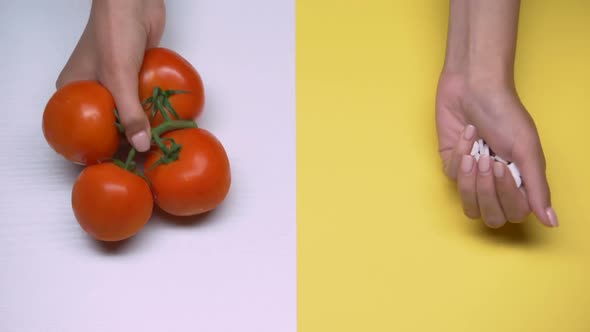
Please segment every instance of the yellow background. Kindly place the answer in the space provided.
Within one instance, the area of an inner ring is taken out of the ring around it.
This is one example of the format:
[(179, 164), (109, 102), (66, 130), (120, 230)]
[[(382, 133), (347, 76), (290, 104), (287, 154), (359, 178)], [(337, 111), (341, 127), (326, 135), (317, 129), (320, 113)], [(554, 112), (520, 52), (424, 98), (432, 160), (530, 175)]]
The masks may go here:
[(548, 161), (548, 174), (561, 226), (558, 230), (544, 228), (533, 218), (523, 225), (493, 231), (463, 217), (455, 187), (443, 176), (437, 152), (434, 119), (434, 98), (438, 75), (443, 61), (449, 2), (440, 0), (397, 1), (393, 0), (297, 0), (297, 38), (298, 300), (299, 332), (357, 331), (590, 331), (590, 176), (588, 138), (590, 134), (590, 1), (523, 1), (517, 52), (517, 83), (521, 97), (537, 122)]

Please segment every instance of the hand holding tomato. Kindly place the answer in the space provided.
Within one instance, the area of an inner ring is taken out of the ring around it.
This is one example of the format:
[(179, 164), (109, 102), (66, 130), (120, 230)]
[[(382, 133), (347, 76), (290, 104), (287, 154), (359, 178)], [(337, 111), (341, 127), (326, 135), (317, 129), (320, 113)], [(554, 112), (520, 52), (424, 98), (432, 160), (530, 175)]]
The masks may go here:
[(98, 81), (108, 89), (113, 96), (120, 115), (121, 121), (129, 141), (140, 152), (150, 150), (150, 126), (144, 112), (138, 94), (138, 74), (142, 65), (145, 50), (158, 45), (164, 30), (165, 22), (165, 5), (163, 0), (96, 0), (92, 2), (92, 7), (88, 23), (79, 41), (67, 63), (63, 69), (56, 83), (58, 89), (70, 82), (82, 80), (91, 80)]
[[(200, 75), (191, 64), (174, 51), (156, 47), (162, 33), (164, 22), (164, 3), (158, 0), (141, 1), (137, 0), (121, 1), (94, 1), (88, 25), (77, 46), (56, 83), (58, 89), (50, 99), (43, 114), (43, 133), (50, 146), (66, 159), (79, 164), (87, 165), (75, 182), (72, 192), (72, 208), (77, 221), (88, 234), (99, 241), (120, 241), (135, 235), (150, 219), (155, 201), (162, 210), (176, 216), (190, 216), (210, 211), (221, 205), (229, 190), (231, 181), (229, 159), (223, 146), (212, 133), (198, 127), (194, 121), (202, 113), (204, 102), (204, 88)], [(119, 132), (124, 132), (133, 146), (125, 163), (112, 159), (119, 148)], [(135, 172), (135, 151), (143, 152), (150, 150), (145, 167), (146, 178)]]

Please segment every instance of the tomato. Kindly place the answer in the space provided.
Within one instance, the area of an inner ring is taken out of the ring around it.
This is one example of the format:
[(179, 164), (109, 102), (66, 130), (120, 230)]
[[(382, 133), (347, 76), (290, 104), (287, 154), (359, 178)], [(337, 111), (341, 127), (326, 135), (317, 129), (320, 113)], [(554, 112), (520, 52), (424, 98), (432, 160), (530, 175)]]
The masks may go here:
[(112, 157), (118, 149), (120, 138), (115, 124), (116, 118), (114, 114), (115, 104), (112, 96), (108, 90), (97, 82), (93, 81), (77, 81), (66, 85), (55, 92), (46, 105), (43, 116), (42, 130), (46, 140), (53, 150), (71, 162), (84, 165), (93, 164)]
[[(215, 209), (225, 198), (229, 190), (231, 181), (230, 168), (228, 157), (224, 148), (217, 138), (204, 129), (191, 128), (177, 130), (166, 133), (163, 137), (172, 139), (182, 146), (177, 160), (167, 164), (159, 164), (152, 169), (153, 165), (161, 158), (162, 152), (156, 147), (148, 154), (145, 165), (145, 174), (151, 183), (157, 205), (163, 210), (170, 214), (178, 216), (187, 216), (199, 214)], [(171, 146), (168, 141), (166, 146)]]
[[(143, 63), (139, 75), (139, 92), (140, 100), (143, 101), (152, 96), (154, 88), (158, 87), (164, 90), (182, 90), (188, 93), (175, 94), (169, 97), (169, 102), (182, 120), (195, 120), (201, 113), (204, 106), (204, 88), (202, 80), (199, 74), (191, 64), (177, 53), (168, 49), (162, 48), (152, 48), (145, 52)], [(152, 121), (153, 128), (163, 122), (163, 117), (158, 112)], [(176, 119), (172, 115), (171, 119)]]
[(148, 222), (153, 210), (153, 197), (148, 183), (138, 175), (124, 169), (110, 162), (90, 166), (84, 169), (75, 182), (72, 191), (72, 207), (76, 218), (81, 227), (90, 235), (99, 241), (117, 241), (126, 239), (134, 235)]

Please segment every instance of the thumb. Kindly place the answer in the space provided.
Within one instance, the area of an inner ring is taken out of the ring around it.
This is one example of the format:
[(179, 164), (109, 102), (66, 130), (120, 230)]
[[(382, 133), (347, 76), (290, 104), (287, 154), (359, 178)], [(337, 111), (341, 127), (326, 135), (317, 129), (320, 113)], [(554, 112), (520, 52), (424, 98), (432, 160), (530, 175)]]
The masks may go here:
[(139, 100), (138, 93), (138, 84), (137, 75), (132, 73), (126, 73), (122, 72), (109, 81), (111, 82), (107, 86), (113, 96), (120, 117), (121, 123), (125, 130), (125, 134), (129, 142), (137, 151), (142, 152), (149, 150), (151, 143), (151, 134), (149, 121)]
[(530, 207), (537, 218), (545, 225), (549, 227), (556, 227), (559, 225), (557, 216), (551, 205), (551, 196), (546, 174), (546, 163), (538, 135), (533, 135), (520, 144), (515, 149), (514, 161), (520, 170)]

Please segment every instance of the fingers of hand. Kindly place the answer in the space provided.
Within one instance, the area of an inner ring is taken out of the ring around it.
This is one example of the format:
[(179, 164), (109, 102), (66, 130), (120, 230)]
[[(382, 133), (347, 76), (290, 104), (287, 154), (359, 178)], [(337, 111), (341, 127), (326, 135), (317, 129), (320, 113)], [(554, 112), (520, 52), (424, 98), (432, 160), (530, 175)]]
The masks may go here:
[(493, 162), (493, 171), (495, 182), (495, 189), (504, 214), (508, 221), (517, 223), (523, 221), (530, 212), (530, 209), (526, 197), (523, 193), (517, 186), (506, 165), (500, 162)]
[(128, 140), (133, 147), (140, 152), (148, 151), (151, 145), (151, 134), (149, 121), (139, 100), (137, 89), (138, 84), (136, 71), (126, 70), (121, 70), (117, 71), (110, 69), (109, 75), (105, 75), (101, 80), (113, 95), (118, 112)]
[(549, 227), (558, 227), (558, 219), (551, 205), (550, 191), (545, 171), (545, 161), (543, 152), (537, 135), (527, 141), (521, 143), (520, 147), (515, 154), (515, 161), (519, 167), (528, 198), (528, 203), (531, 209), (538, 219), (545, 225)]
[(469, 155), (463, 155), (460, 166), (457, 178), (458, 184), (458, 189), (461, 197), (464, 214), (470, 218), (475, 219), (480, 217), (480, 211), (477, 200), (476, 185), (476, 177), (477, 171), (475, 158)]
[(450, 159), (446, 165), (445, 173), (453, 180), (457, 180), (458, 175), (462, 160), (464, 155), (468, 155), (471, 152), (476, 135), (476, 131), (475, 127), (471, 125), (467, 125), (464, 129), (451, 155)]
[[(152, 40), (152, 46), (156, 46), (163, 32), (165, 21), (165, 11), (164, 2), (160, 0), (155, 0), (149, 3), (151, 10), (142, 13), (141, 9), (148, 8), (148, 2), (138, 7), (126, 2), (117, 2), (118, 7), (107, 5), (102, 2), (97, 2), (93, 7), (90, 20), (73, 53), (57, 79), (56, 85), (57, 89), (72, 81), (89, 79), (97, 80), (109, 90), (113, 96), (128, 140), (138, 151), (143, 152), (149, 150), (151, 143), (151, 134), (149, 122), (140, 103), (138, 96), (138, 75), (146, 45), (147, 39)], [(147, 22), (142, 26), (144, 19), (143, 15), (149, 15)]]
[(480, 209), (480, 211), (486, 225), (492, 228), (498, 228), (504, 225), (506, 221), (506, 216), (505, 216), (497, 196), (492, 168), (492, 159), (488, 156), (482, 156), (478, 162), (478, 169), (476, 183), (477, 198)]
[(140, 152), (144, 152), (150, 149), (151, 143), (151, 137), (150, 124), (138, 99), (137, 94), (133, 95), (121, 93), (114, 94), (114, 96), (121, 122), (121, 123), (125, 129), (125, 133), (127, 138), (134, 148)]
[(505, 165), (494, 161), (488, 156), (481, 156), (479, 162), (469, 156), (475, 140), (475, 129), (468, 126), (463, 132), (461, 137), (445, 163), (445, 172), (452, 179), (458, 180), (458, 185), (462, 200), (465, 214), (471, 218), (477, 218), (480, 214), (488, 226), (495, 228), (501, 227), (506, 221), (521, 222), (532, 210), (541, 222), (550, 227), (558, 227), (558, 220), (550, 201), (550, 192), (545, 172), (545, 161), (538, 137), (534, 139), (521, 141), (513, 154), (515, 163), (519, 166), (524, 187), (519, 189), (513, 177), (511, 170)]

